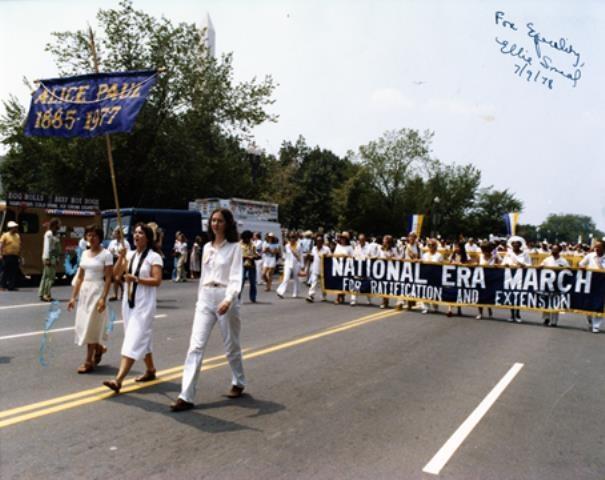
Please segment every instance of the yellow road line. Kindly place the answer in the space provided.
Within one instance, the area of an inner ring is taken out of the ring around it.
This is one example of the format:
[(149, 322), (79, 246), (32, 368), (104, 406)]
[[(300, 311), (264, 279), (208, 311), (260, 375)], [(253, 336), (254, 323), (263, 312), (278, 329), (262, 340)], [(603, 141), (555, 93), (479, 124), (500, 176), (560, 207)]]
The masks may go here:
[[(5, 427), (62, 411), (113, 397), (115, 394), (104, 387), (97, 387), (72, 394), (0, 412), (0, 418), (12, 417), (0, 422), (0, 429)], [(401, 313), (396, 311), (388, 311), (366, 316), (293, 340), (244, 354), (243, 358), (248, 360), (303, 344), (327, 336), (383, 319)], [(132, 380), (125, 381), (120, 393), (127, 393), (181, 378), (183, 365), (158, 372), (158, 378), (154, 381), (142, 383), (136, 383)], [(227, 365), (227, 361), (223, 360), (210, 365), (205, 364), (201, 370), (203, 372)], [(218, 356), (209, 359), (205, 362), (212, 362), (224, 358), (224, 356)]]

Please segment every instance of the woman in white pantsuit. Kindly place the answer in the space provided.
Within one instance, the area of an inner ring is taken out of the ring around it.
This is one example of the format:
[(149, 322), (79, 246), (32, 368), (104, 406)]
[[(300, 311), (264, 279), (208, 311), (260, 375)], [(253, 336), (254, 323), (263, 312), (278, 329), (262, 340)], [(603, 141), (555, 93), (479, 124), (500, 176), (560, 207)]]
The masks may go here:
[(126, 271), (124, 278), (127, 288), (127, 294), (123, 297), (122, 311), (125, 333), (121, 352), (122, 356), (118, 373), (114, 379), (102, 382), (106, 386), (118, 394), (124, 379), (132, 367), (135, 361), (143, 359), (146, 366), (146, 372), (134, 380), (138, 382), (152, 381), (157, 377), (152, 355), (152, 325), (156, 310), (157, 296), (157, 289), (161, 283), (162, 277), (163, 262), (161, 256), (153, 250), (154, 245), (154, 232), (147, 224), (140, 223), (135, 226), (133, 237), (136, 249), (127, 253), (123, 248), (120, 252), (119, 258), (114, 268), (114, 277), (119, 277)]
[(79, 346), (87, 345), (87, 352), (85, 362), (78, 368), (77, 373), (83, 374), (91, 372), (100, 361), (107, 349), (102, 343), (105, 338), (105, 326), (107, 321), (106, 300), (112, 281), (113, 257), (111, 253), (102, 247), (103, 229), (92, 224), (85, 229), (85, 237), (90, 245), (90, 249), (85, 250), (82, 254), (77, 275), (74, 280), (74, 285), (71, 298), (68, 304), (68, 310), (73, 310), (77, 303), (75, 326), (75, 343)]
[(237, 299), (241, 289), (243, 273), (243, 259), (235, 222), (232, 213), (226, 209), (216, 209), (210, 217), (209, 242), (205, 244), (202, 257), (202, 274), (199, 285), (198, 294), (189, 348), (184, 366), (181, 392), (176, 402), (171, 405), (171, 410), (177, 412), (193, 408), (199, 374), (208, 340), (213, 327), (218, 322), (223, 339), (227, 357), (232, 373), (232, 387), (226, 395), (230, 398), (241, 397), (246, 384), (243, 368), (241, 348), (239, 339), (240, 329), (239, 304)]
[(277, 296), (283, 299), (287, 289), (289, 279), (292, 278), (293, 282), (293, 297), (297, 298), (300, 286), (299, 274), (303, 266), (303, 257), (297, 245), (298, 236), (294, 231), (289, 236), (289, 242), (285, 247), (283, 276), (282, 281), (276, 290)]

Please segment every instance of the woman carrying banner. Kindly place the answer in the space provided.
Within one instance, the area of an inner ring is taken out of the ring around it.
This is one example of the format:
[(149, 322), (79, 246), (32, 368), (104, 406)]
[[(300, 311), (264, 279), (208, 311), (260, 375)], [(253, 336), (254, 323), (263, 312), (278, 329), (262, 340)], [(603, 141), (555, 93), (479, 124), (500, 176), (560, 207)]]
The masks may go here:
[[(604, 246), (603, 242), (597, 242), (595, 245), (592, 253), (588, 253), (580, 262), (578, 267), (599, 270), (605, 270), (605, 265)], [(602, 321), (602, 317), (587, 315), (588, 328), (594, 333), (599, 333)]]
[[(455, 265), (464, 265), (469, 263), (469, 259), (467, 254), (465, 248), (464, 240), (460, 240), (455, 243), (453, 247), (453, 251), (449, 259), (449, 263)], [(452, 307), (448, 305), (447, 317), (453, 317)], [(459, 305), (457, 308), (457, 315), (462, 317), (462, 309)]]
[(292, 278), (293, 282), (293, 292), (292, 297), (297, 298), (300, 285), (299, 274), (303, 266), (304, 259), (298, 247), (298, 236), (296, 232), (291, 232), (289, 235), (289, 241), (285, 248), (283, 277), (282, 281), (276, 290), (276, 293), (279, 298), (283, 299), (287, 289), (289, 279)]
[(74, 280), (72, 295), (67, 307), (70, 312), (77, 305), (75, 324), (75, 342), (78, 346), (87, 345), (87, 354), (84, 362), (76, 371), (81, 374), (89, 373), (100, 363), (102, 356), (108, 349), (102, 344), (105, 337), (105, 326), (107, 321), (106, 300), (112, 282), (113, 258), (110, 252), (102, 248), (103, 229), (94, 225), (86, 227), (85, 237), (91, 247), (82, 253), (78, 271)]
[[(428, 251), (424, 253), (421, 258), (423, 263), (437, 263), (439, 264), (444, 262), (443, 256), (438, 250), (438, 243), (436, 239), (430, 239), (428, 242)], [(439, 311), (439, 307), (437, 303), (423, 303), (422, 314), (427, 314), (429, 311), (429, 307), (431, 308), (433, 313), (437, 313)]]
[[(333, 252), (334, 256), (342, 256), (353, 257), (354, 253), (353, 245), (352, 247), (350, 237), (350, 233), (345, 231), (341, 233), (338, 237), (336, 246)], [(345, 293), (338, 293), (334, 304), (343, 304), (345, 301)], [(354, 293), (351, 297), (355, 298)], [(353, 305), (355, 304), (353, 300)]]
[(230, 209), (216, 209), (210, 217), (209, 242), (205, 244), (202, 257), (203, 264), (189, 348), (184, 366), (181, 392), (176, 402), (171, 405), (171, 410), (177, 412), (193, 408), (198, 378), (204, 355), (206, 345), (213, 327), (218, 322), (223, 338), (227, 358), (232, 371), (232, 386), (227, 396), (231, 398), (241, 397), (246, 384), (242, 362), (242, 356), (239, 338), (240, 326), (239, 305), (237, 299), (242, 287), (242, 250), (238, 241), (237, 227)]
[[(564, 268), (569, 267), (568, 261), (560, 255), (561, 251), (560, 245), (554, 244), (551, 248), (551, 255), (545, 258), (541, 263), (541, 267), (553, 267)], [(543, 324), (546, 326), (551, 325), (549, 326), (556, 327), (559, 319), (559, 312), (543, 312)]]
[(124, 379), (132, 367), (135, 361), (143, 359), (146, 366), (146, 372), (134, 380), (138, 382), (152, 381), (157, 377), (152, 355), (152, 325), (156, 310), (157, 296), (157, 288), (161, 285), (163, 264), (161, 256), (153, 250), (154, 242), (154, 232), (149, 226), (139, 222), (134, 229), (134, 236), (135, 250), (128, 252), (122, 248), (118, 261), (114, 267), (114, 277), (123, 275), (127, 286), (127, 294), (123, 298), (122, 310), (125, 332), (121, 353), (121, 363), (115, 379), (104, 381), (102, 384), (119, 394)]
[[(532, 265), (530, 256), (524, 248), (525, 244), (525, 240), (521, 237), (517, 236), (511, 236), (508, 241), (509, 249), (503, 259), (502, 264), (508, 266), (523, 268), (531, 267)], [(511, 318), (507, 321), (512, 322), (522, 323), (520, 310), (511, 309)]]
[[(500, 259), (494, 247), (491, 243), (487, 242), (483, 242), (480, 247), (481, 252), (479, 256), (479, 266), (492, 266), (500, 264)], [(478, 314), (475, 319), (482, 319), (484, 310), (483, 307), (478, 307)], [(488, 307), (488, 318), (492, 319), (493, 315), (493, 311), (491, 307)]]
[[(385, 235), (382, 242), (382, 246), (379, 252), (379, 258), (388, 259), (395, 259), (399, 258), (398, 252), (395, 243), (393, 236), (389, 235)], [(386, 297), (382, 299), (382, 302), (379, 308), (384, 309), (389, 307), (389, 299)]]

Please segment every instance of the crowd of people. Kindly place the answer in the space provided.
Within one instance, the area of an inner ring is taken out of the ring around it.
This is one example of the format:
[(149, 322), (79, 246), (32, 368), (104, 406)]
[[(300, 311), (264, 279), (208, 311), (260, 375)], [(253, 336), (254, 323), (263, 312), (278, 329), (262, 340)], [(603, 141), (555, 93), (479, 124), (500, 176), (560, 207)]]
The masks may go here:
[[(293, 297), (303, 296), (302, 284), (309, 286), (304, 299), (311, 304), (317, 299), (328, 301), (327, 292), (322, 289), (322, 257), (328, 255), (352, 257), (361, 260), (370, 258), (399, 259), (441, 264), (527, 267), (531, 266), (562, 267), (575, 266), (605, 271), (604, 244), (599, 240), (590, 246), (541, 243), (537, 245), (527, 244), (523, 238), (516, 236), (505, 239), (478, 240), (459, 238), (452, 242), (439, 238), (419, 239), (414, 231), (402, 239), (387, 235), (369, 238), (365, 234), (283, 231), (283, 244), (274, 233), (238, 232), (232, 213), (226, 209), (217, 209), (211, 215), (207, 234), (197, 236), (191, 246), (183, 233), (177, 232), (172, 252), (173, 281), (180, 283), (194, 278), (199, 284), (189, 349), (186, 355), (181, 393), (171, 409), (176, 412), (193, 408), (198, 378), (206, 344), (214, 325), (218, 322), (232, 374), (229, 398), (240, 398), (246, 385), (239, 337), (241, 325), (239, 309), (244, 283), (249, 282), (249, 301), (256, 304), (258, 284), (271, 293), (276, 272), (282, 270), (274, 293), (282, 300), (290, 287)], [(125, 330), (119, 369), (115, 377), (102, 383), (108, 388), (119, 394), (123, 382), (136, 361), (143, 360), (146, 372), (135, 378), (136, 383), (156, 380), (156, 370), (152, 351), (153, 321), (156, 312), (157, 290), (162, 282), (165, 257), (162, 251), (162, 232), (158, 225), (138, 223), (133, 231), (133, 247), (116, 229), (107, 248), (103, 247), (104, 232), (99, 226), (88, 226), (78, 248), (82, 250), (67, 309), (75, 311), (75, 344), (86, 347), (85, 360), (76, 371), (81, 374), (92, 372), (107, 351), (106, 342), (108, 317), (106, 301), (122, 300), (121, 312)], [(54, 218), (49, 223), (45, 234), (42, 257), (44, 267), (38, 293), (42, 301), (52, 301), (51, 291), (61, 253), (57, 232), (61, 223)], [(17, 223), (9, 222), (7, 231), (0, 238), (0, 250), (5, 270), (0, 283), (3, 289), (14, 289), (13, 266), (18, 269), (20, 244)], [(439, 312), (439, 305), (396, 298), (394, 308), (418, 309), (424, 314)], [(357, 305), (359, 292), (334, 292), (334, 303)], [(601, 316), (587, 316), (590, 332), (599, 333)], [(544, 313), (544, 325), (557, 326), (559, 313)], [(521, 322), (520, 310), (512, 309), (509, 322)], [(389, 308), (389, 298), (382, 298), (378, 308)], [(484, 308), (478, 308), (477, 319), (484, 318)], [(450, 305), (445, 313), (451, 317), (455, 313)], [(487, 316), (493, 316), (492, 309), (487, 307)], [(456, 307), (456, 314), (462, 314), (461, 307)], [(113, 297), (108, 298), (113, 284)]]

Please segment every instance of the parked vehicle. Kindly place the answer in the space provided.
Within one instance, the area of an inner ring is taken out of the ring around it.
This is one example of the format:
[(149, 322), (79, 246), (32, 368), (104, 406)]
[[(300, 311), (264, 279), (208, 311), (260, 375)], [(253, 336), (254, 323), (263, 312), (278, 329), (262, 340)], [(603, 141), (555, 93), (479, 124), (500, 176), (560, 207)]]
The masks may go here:
[[(101, 224), (101, 213), (97, 210), (80, 210), (34, 207), (25, 202), (19, 205), (0, 201), (0, 232), (6, 231), (6, 226), (9, 221), (16, 221), (19, 225), (19, 232), (21, 236), (21, 272), (27, 276), (40, 276), (43, 270), (42, 255), (43, 239), (49, 221), (53, 218), (57, 218), (62, 222), (58, 234), (61, 240), (62, 251), (64, 255), (73, 255), (80, 239), (84, 236), (85, 227), (91, 224)], [(57, 274), (61, 276), (64, 272), (64, 258), (62, 258), (57, 268)]]

